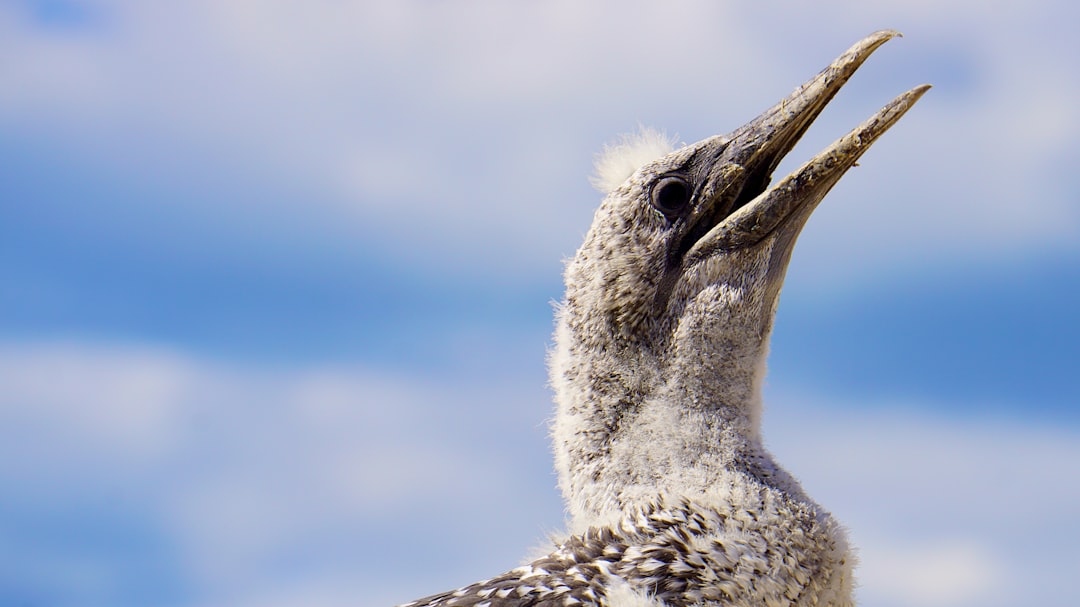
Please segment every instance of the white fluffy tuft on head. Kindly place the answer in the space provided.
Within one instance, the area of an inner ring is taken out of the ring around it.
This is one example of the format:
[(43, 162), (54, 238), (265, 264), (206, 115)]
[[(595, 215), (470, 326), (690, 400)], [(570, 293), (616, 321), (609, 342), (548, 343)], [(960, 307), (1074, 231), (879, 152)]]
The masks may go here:
[(606, 194), (619, 186), (638, 169), (647, 163), (666, 155), (675, 149), (675, 137), (670, 137), (660, 131), (640, 126), (638, 132), (621, 136), (616, 142), (605, 145), (603, 151), (597, 155), (595, 162), (595, 173), (590, 182), (598, 190)]

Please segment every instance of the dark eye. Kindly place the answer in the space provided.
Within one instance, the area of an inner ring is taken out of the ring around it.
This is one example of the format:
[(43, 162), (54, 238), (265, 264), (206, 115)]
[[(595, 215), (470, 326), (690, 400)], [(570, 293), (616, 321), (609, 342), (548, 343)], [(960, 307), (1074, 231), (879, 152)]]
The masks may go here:
[(692, 194), (692, 190), (689, 183), (683, 178), (678, 176), (666, 176), (656, 182), (651, 191), (651, 204), (669, 219), (678, 214), (689, 204)]

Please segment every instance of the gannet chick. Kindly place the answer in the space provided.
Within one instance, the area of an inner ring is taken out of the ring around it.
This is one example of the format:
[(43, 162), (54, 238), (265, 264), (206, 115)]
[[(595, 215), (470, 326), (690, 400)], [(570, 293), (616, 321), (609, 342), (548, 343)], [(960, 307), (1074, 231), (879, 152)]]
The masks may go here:
[(899, 97), (771, 188), (771, 173), (830, 100), (873, 51), (898, 33), (884, 30), (863, 39), (791, 95), (743, 127), (640, 162), (633, 156), (657, 145), (655, 136), (641, 146), (627, 143), (604, 157), (598, 181), (607, 191), (584, 242), (565, 270), (566, 296), (559, 308), (550, 371), (558, 408), (552, 430), (557, 472), (570, 517), (570, 535), (547, 555), (502, 575), (405, 605), (452, 607), (596, 606), (630, 607), (852, 605), (853, 557), (842, 529), (764, 449), (760, 433), (761, 385), (775, 310), (793, 245), (805, 222), (828, 191), (882, 133), (894, 124), (929, 87), (921, 85)]

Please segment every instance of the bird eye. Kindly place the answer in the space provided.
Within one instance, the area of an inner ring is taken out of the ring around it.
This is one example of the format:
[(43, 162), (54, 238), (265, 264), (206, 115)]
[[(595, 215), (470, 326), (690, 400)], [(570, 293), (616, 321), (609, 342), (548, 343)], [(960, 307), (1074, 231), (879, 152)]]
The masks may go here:
[(653, 187), (651, 193), (651, 204), (669, 219), (678, 214), (685, 208), (690, 201), (692, 190), (689, 183), (683, 177), (673, 176), (666, 176), (658, 181)]

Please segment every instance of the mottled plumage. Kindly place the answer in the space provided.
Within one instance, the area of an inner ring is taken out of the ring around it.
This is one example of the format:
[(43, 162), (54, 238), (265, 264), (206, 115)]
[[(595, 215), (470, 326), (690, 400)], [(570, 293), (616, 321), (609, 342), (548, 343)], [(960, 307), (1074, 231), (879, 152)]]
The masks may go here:
[[(770, 605), (777, 596), (794, 603), (805, 593), (819, 593), (836, 576), (846, 575), (843, 555), (847, 546), (835, 540), (836, 530), (828, 518), (820, 519), (812, 510), (777, 491), (762, 488), (754, 494), (733, 495), (725, 490), (698, 500), (682, 497), (669, 504), (665, 498), (629, 509), (617, 523), (593, 527), (562, 542), (551, 554), (494, 578), (408, 604), (453, 607), (477, 606), (502, 607), (529, 605), (559, 607), (577, 605), (608, 605), (611, 591), (625, 583), (642, 596), (676, 607), (705, 603)], [(789, 577), (775, 575), (788, 567), (793, 553), (768, 550), (769, 543), (798, 544), (803, 573)]]
[(771, 172), (844, 83), (876, 48), (897, 34), (885, 30), (865, 38), (779, 104), (728, 136), (716, 136), (668, 153), (666, 138), (650, 133), (620, 143), (599, 160), (596, 184), (607, 192), (581, 248), (566, 267), (566, 297), (559, 307), (550, 370), (557, 408), (552, 430), (556, 467), (570, 517), (570, 534), (547, 555), (497, 577), (407, 604), (412, 607), (523, 607), (527, 606), (676, 607), (695, 605), (851, 605), (853, 558), (842, 529), (771, 457), (760, 437), (761, 385), (775, 309), (794, 242), (815, 206), (870, 145), (911, 107), (928, 87), (910, 90), (770, 189)]

